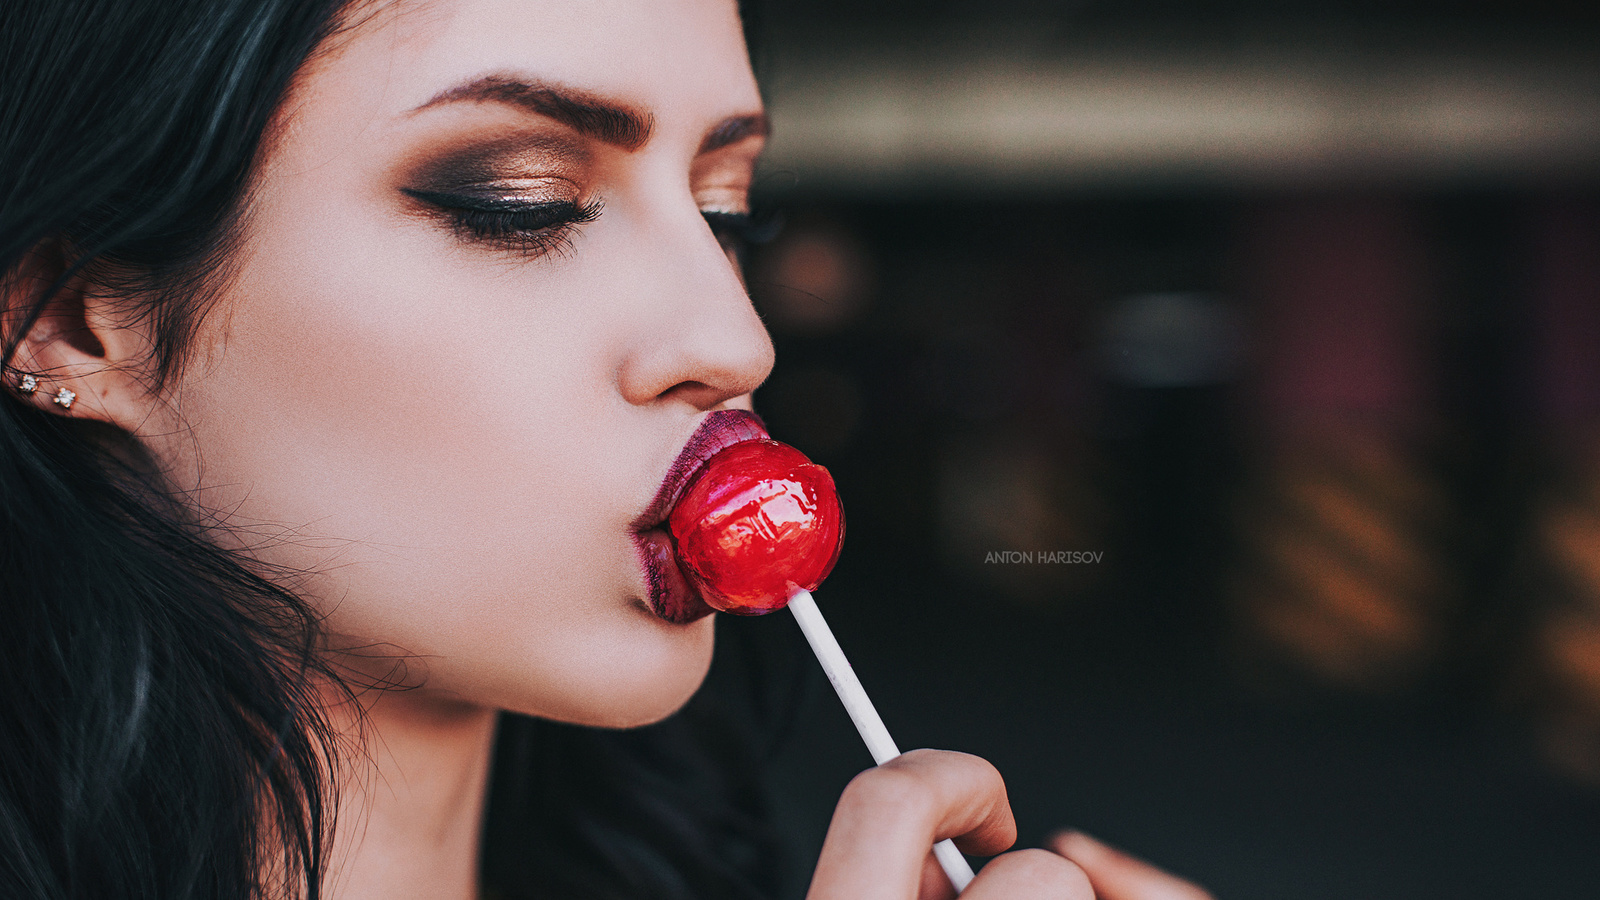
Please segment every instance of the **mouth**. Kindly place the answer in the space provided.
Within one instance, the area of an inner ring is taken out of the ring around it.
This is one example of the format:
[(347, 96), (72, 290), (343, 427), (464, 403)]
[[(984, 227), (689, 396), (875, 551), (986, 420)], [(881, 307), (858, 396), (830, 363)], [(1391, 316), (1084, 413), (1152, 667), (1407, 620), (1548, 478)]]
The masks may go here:
[(704, 469), (708, 460), (722, 450), (737, 443), (769, 437), (761, 419), (753, 413), (741, 410), (719, 410), (706, 416), (672, 464), (651, 502), (630, 526), (646, 578), (649, 606), (656, 615), (669, 622), (684, 624), (698, 620), (713, 611), (704, 601), (678, 566), (674, 545), (665, 523), (674, 506)]

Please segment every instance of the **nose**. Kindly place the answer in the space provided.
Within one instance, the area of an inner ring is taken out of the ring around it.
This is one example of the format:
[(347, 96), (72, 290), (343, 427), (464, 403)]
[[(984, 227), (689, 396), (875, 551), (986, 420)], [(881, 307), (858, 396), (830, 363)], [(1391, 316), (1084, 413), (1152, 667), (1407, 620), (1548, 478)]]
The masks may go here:
[[(691, 206), (692, 215), (678, 215), (672, 228), (661, 226), (644, 245), (651, 248), (650, 269), (659, 275), (649, 287), (645, 313), (639, 317), (632, 346), (619, 371), (619, 389), (629, 404), (642, 405), (668, 400), (687, 403), (700, 410), (709, 410), (754, 391), (769, 375), (775, 358), (772, 343), (748, 296), (738, 272), (698, 211)], [(674, 237), (668, 241), (661, 238), (669, 231)]]

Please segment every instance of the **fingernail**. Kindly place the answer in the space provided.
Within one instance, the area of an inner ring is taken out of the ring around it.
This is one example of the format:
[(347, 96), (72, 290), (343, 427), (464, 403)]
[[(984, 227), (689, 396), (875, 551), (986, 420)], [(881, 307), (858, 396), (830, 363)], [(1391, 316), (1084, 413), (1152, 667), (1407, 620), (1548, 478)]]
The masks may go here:
[(1102, 856), (1109, 852), (1109, 847), (1085, 833), (1075, 829), (1062, 829), (1051, 836), (1051, 843), (1058, 847), (1062, 854), (1070, 857), (1085, 856)]

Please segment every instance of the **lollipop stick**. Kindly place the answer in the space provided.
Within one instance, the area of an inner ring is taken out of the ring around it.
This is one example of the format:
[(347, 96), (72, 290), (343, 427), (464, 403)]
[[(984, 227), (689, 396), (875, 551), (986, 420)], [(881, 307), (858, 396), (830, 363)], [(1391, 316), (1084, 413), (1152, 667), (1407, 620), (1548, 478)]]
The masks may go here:
[[(885, 726), (809, 592), (799, 588), (792, 596), (788, 605), (875, 762), (880, 765), (901, 754)], [(947, 839), (937, 842), (933, 848), (938, 861), (959, 894), (973, 878), (974, 873), (953, 842)]]

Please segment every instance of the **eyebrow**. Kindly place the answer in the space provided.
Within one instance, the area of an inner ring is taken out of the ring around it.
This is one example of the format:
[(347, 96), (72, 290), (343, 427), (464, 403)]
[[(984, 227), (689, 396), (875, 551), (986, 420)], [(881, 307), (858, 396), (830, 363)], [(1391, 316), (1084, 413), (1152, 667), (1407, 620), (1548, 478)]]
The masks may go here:
[(756, 114), (731, 117), (722, 121), (709, 132), (703, 141), (698, 152), (703, 154), (722, 148), (754, 136), (766, 137), (771, 133), (770, 119), (764, 114)]
[[(412, 115), (432, 107), (454, 102), (496, 102), (514, 105), (559, 121), (581, 133), (630, 151), (638, 150), (648, 142), (654, 129), (654, 118), (648, 113), (575, 89), (528, 82), (501, 75), (488, 75), (445, 90), (407, 113)], [(697, 151), (702, 155), (755, 136), (767, 137), (771, 130), (770, 120), (764, 113), (728, 117), (710, 130)]]
[(495, 102), (514, 105), (556, 120), (583, 134), (629, 151), (637, 150), (647, 143), (653, 131), (654, 121), (652, 116), (623, 104), (570, 88), (531, 83), (500, 75), (489, 75), (445, 90), (407, 113), (412, 115), (430, 108), (453, 102)]

